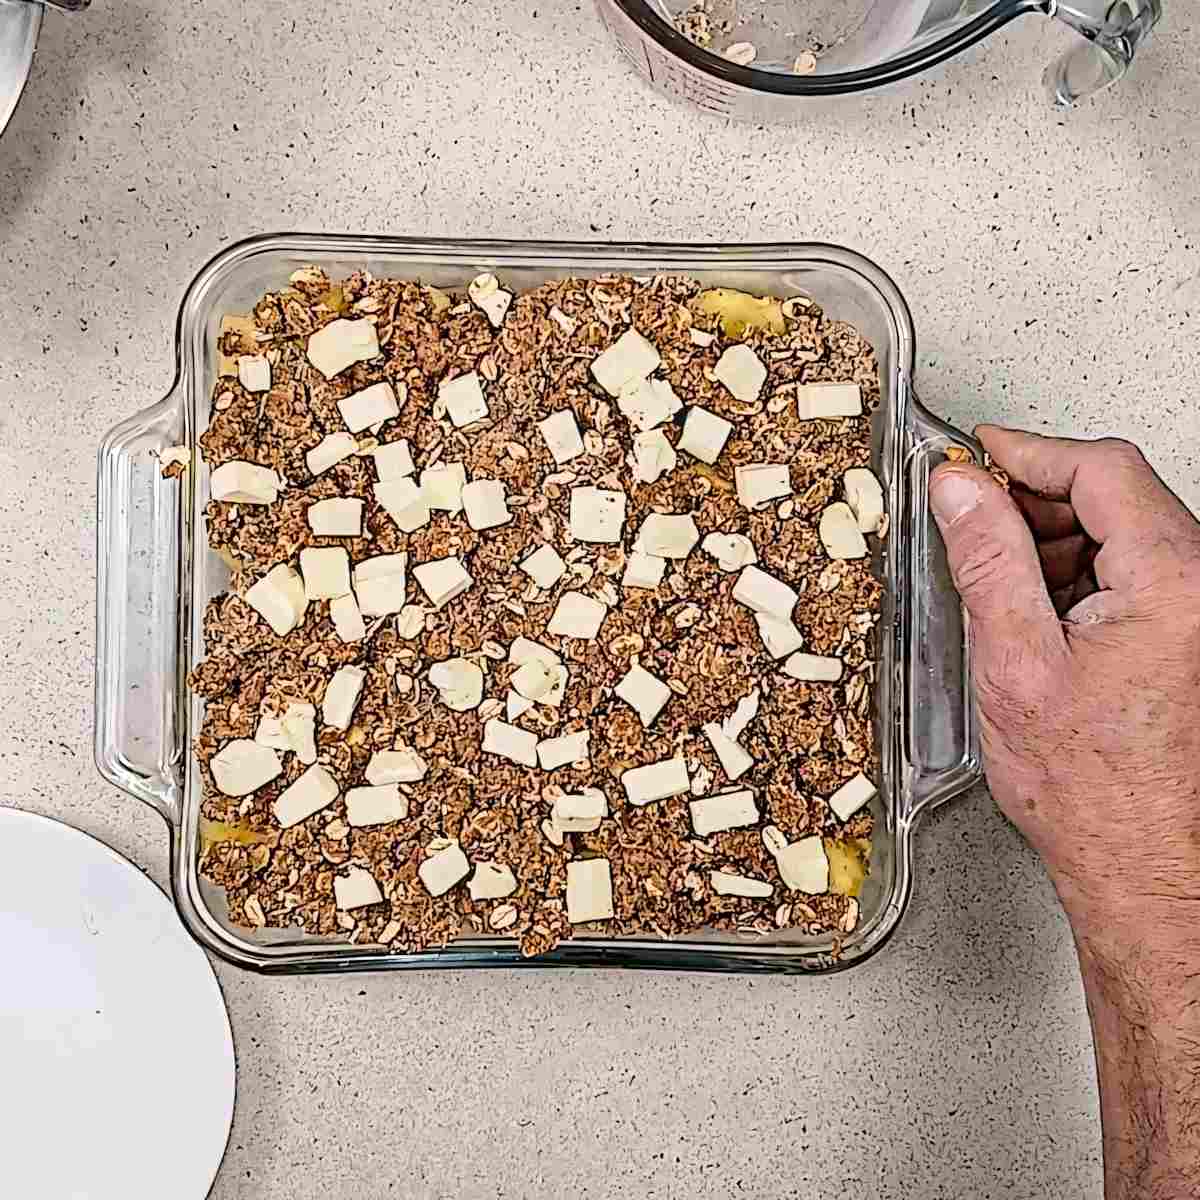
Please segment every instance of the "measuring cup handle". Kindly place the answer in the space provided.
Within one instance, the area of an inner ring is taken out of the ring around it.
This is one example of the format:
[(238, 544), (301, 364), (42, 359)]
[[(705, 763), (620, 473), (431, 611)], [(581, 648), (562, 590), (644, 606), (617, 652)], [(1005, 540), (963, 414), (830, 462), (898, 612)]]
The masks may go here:
[(178, 825), (182, 752), (177, 682), (180, 668), (178, 596), (182, 529), (181, 505), (188, 504), (194, 464), (185, 469), (183, 478), (164, 478), (158, 452), (181, 441), (182, 423), (177, 392), (161, 402), (131, 417), (111, 430), (102, 443), (98, 463), (97, 579), (95, 758), (103, 777), (156, 809), (171, 825)]
[(1078, 31), (1087, 40), (1074, 47), (1048, 68), (1044, 79), (1052, 101), (1057, 107), (1068, 107), (1116, 82), (1126, 73), (1140, 44), (1147, 38), (1162, 14), (1162, 0), (1074, 0), (1068, 3), (1055, 0), (1050, 10), (1054, 16)]

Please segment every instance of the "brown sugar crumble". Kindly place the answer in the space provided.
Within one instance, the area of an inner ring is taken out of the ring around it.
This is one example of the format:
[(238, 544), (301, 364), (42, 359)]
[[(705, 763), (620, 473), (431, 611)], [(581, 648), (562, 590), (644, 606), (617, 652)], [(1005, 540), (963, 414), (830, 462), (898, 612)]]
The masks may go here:
[(859, 922), (857, 895), (868, 867), (877, 763), (871, 712), (882, 586), (871, 570), (871, 547), (888, 527), (871, 466), (871, 415), (880, 400), (876, 360), (865, 338), (806, 299), (759, 299), (672, 276), (565, 278), (514, 296), (488, 275), (460, 293), (359, 273), (339, 282), (306, 267), (248, 314), (225, 318), (209, 427), (199, 440), (214, 494), (205, 511), (209, 545), (230, 570), (228, 592), (211, 600), (204, 617), (204, 656), (188, 680), (206, 704), (195, 746), (203, 780), (201, 873), (226, 890), (231, 920), (246, 927), (290, 927), (405, 952), (443, 946), (461, 934), (501, 932), (535, 956), (573, 934), (678, 936), (707, 927), (762, 935), (785, 927), (844, 938)]

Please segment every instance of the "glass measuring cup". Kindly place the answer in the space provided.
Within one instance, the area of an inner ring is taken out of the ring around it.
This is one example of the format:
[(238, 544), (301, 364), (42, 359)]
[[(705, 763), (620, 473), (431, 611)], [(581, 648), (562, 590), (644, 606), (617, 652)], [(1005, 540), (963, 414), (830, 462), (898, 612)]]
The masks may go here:
[(602, 18), (635, 69), (658, 88), (721, 115), (761, 121), (796, 119), (806, 114), (806, 100), (863, 91), (903, 80), (968, 48), (1020, 15), (1038, 14), (1064, 21), (1082, 35), (1081, 42), (1047, 70), (1046, 81), (1053, 103), (1064, 108), (1121, 78), (1138, 48), (1161, 16), (1162, 0), (858, 0), (596, 0)]

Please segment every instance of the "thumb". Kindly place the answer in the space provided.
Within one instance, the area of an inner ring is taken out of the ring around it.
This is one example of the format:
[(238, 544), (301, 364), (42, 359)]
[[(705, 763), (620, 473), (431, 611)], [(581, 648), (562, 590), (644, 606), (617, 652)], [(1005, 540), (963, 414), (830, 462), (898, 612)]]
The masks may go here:
[(1016, 668), (1045, 665), (1066, 650), (1061, 625), (1052, 603), (1030, 529), (1013, 500), (988, 473), (976, 467), (953, 464), (937, 467), (930, 482), (930, 505), (945, 543), (952, 577), (970, 617), (973, 646), (980, 676), (993, 686), (1009, 682), (1018, 685), (1023, 681), (1005, 678)]

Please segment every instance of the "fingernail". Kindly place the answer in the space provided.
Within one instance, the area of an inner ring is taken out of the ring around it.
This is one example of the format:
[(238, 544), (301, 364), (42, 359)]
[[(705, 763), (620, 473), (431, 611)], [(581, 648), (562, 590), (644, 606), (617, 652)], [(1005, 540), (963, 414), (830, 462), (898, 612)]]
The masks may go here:
[(951, 524), (978, 505), (982, 492), (976, 480), (960, 471), (950, 471), (939, 474), (931, 486), (930, 503), (936, 517), (944, 524)]

